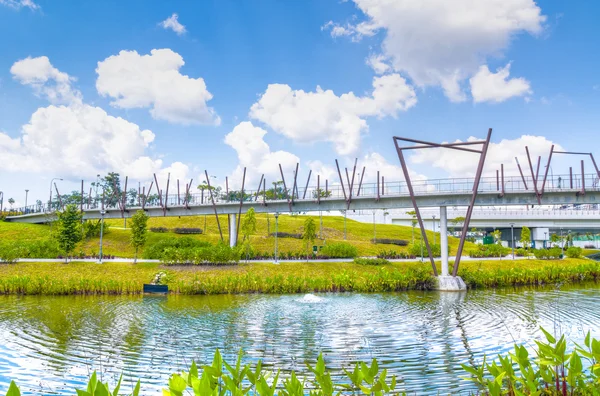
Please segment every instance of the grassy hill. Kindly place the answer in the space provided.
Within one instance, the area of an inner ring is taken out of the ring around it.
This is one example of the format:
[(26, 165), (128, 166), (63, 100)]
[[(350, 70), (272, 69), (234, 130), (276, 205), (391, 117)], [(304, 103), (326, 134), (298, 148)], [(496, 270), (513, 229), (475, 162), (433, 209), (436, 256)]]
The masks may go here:
[[(214, 216), (184, 216), (174, 217), (150, 218), (148, 227), (165, 227), (171, 229), (178, 227), (192, 227), (206, 229), (203, 235), (193, 235), (189, 237), (214, 243), (218, 242), (220, 238), (216, 220)], [(346, 241), (356, 246), (360, 255), (374, 255), (383, 250), (404, 251), (408, 248), (393, 245), (373, 244), (371, 240), (374, 234), (373, 224), (363, 223), (347, 219)], [(133, 257), (133, 250), (129, 244), (130, 230), (124, 227), (124, 220), (106, 220), (106, 224), (110, 224), (109, 231), (104, 235), (103, 250), (105, 254), (121, 257)], [(51, 227), (47, 225), (36, 225), (0, 222), (0, 240), (21, 240), (44, 239), (51, 237)], [(252, 245), (256, 251), (269, 252), (274, 251), (275, 238), (268, 234), (275, 232), (275, 219), (273, 215), (257, 215), (257, 233), (252, 238)], [(327, 243), (344, 241), (344, 218), (340, 216), (323, 216), (322, 238), (316, 241), (317, 246)], [(413, 228), (404, 226), (376, 224), (375, 229), (377, 238), (403, 239), (409, 241), (413, 241)], [(304, 222), (308, 216), (279, 215), (278, 232), (302, 233)], [(279, 251), (284, 252), (295, 252), (304, 250), (303, 240), (288, 238), (278, 238)], [(87, 254), (97, 253), (99, 242), (97, 237), (87, 241), (83, 241), (75, 251), (77, 254), (81, 249)], [(162, 239), (182, 236), (172, 233), (149, 233), (147, 245), (151, 245)], [(228, 241), (228, 225), (227, 216), (219, 216), (224, 239)], [(449, 237), (451, 254), (455, 253), (458, 245), (458, 239)], [(414, 241), (421, 240), (419, 229), (414, 228)], [(319, 216), (313, 216), (317, 224), (317, 231), (320, 232)], [(427, 231), (429, 239), (432, 243), (434, 237), (432, 231)], [(435, 233), (435, 241), (439, 244), (439, 233)], [(466, 250), (473, 246), (467, 243)]]

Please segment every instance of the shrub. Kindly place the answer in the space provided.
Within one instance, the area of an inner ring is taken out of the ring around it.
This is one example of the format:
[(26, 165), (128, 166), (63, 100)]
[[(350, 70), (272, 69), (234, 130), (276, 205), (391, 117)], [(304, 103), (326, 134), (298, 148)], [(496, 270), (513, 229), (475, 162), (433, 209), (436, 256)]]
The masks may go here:
[(189, 237), (184, 237), (178, 238), (174, 237), (170, 237), (159, 241), (145, 248), (143, 256), (146, 259), (161, 259), (164, 251), (169, 248), (180, 249), (193, 248), (197, 248), (211, 246), (209, 242), (204, 241), (200, 241), (196, 239)]
[(202, 234), (203, 230), (200, 228), (190, 228), (176, 227), (178, 228), (174, 228), (173, 231), (176, 234)]
[(99, 221), (86, 220), (83, 224), (83, 237), (88, 240), (92, 238), (99, 237), (102, 227), (102, 233), (106, 235), (109, 231), (110, 226), (106, 223), (102, 226), (101, 222)]
[(546, 249), (535, 249), (533, 252), (536, 258), (539, 259), (545, 260), (554, 259), (559, 259), (562, 255), (562, 249), (558, 247), (552, 247), (554, 248)]
[(353, 263), (364, 265), (371, 265), (376, 266), (381, 265), (385, 265), (390, 263), (387, 259), (381, 258), (355, 258)]
[(597, 247), (593, 244), (585, 244), (584, 247), (586, 249), (597, 249)]
[(6, 263), (11, 264), (16, 262), (21, 257), (22, 253), (22, 248), (14, 244), (5, 244), (0, 247), (0, 263)]
[(376, 239), (371, 239), (372, 244), (373, 243), (380, 244), (389, 244), (401, 246), (408, 246), (409, 242), (406, 240), (396, 239), (392, 239), (378, 238)]
[(510, 249), (498, 244), (491, 244), (487, 245), (478, 245), (476, 249), (469, 251), (468, 255), (473, 258), (497, 257), (501, 257), (505, 256), (509, 253)]
[(167, 233), (169, 231), (167, 227), (152, 227), (148, 229), (154, 233)]
[(239, 249), (230, 247), (225, 243), (221, 242), (216, 245), (210, 245), (202, 247), (188, 248), (177, 248), (169, 247), (164, 250), (161, 258), (161, 262), (166, 265), (227, 265), (236, 264), (240, 258), (240, 253)]
[(580, 258), (582, 255), (582, 248), (578, 247), (569, 247), (566, 251), (565, 253), (567, 257), (572, 258)]
[(518, 248), (520, 249), (516, 249), (515, 253), (517, 257), (525, 257), (529, 255), (527, 251), (523, 248)]
[(390, 259), (414, 259), (415, 257), (414, 255), (404, 252), (397, 252), (393, 250), (388, 251), (384, 250), (382, 250), (377, 254), (377, 258)]
[[(426, 245), (422, 241), (417, 241), (409, 246), (408, 250), (410, 254), (415, 257), (420, 257), (422, 251), (424, 257), (428, 257), (428, 253)], [(430, 244), (431, 249), (434, 257), (441, 257), (441, 248), (439, 244)]]
[(355, 258), (358, 254), (357, 248), (349, 243), (343, 242), (339, 242), (337, 243), (332, 243), (324, 245), (321, 249), (321, 255), (326, 256), (330, 258)]
[(302, 234), (294, 233), (280, 232), (276, 232), (278, 233), (272, 233), (269, 235), (273, 237), (277, 236), (279, 238), (287, 238), (302, 239)]

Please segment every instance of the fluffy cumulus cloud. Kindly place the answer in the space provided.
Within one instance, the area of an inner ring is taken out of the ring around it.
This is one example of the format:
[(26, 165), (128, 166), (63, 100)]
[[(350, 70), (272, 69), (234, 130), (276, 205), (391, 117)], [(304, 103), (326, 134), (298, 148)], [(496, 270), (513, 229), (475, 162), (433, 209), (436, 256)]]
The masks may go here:
[(268, 144), (265, 142), (264, 137), (267, 133), (264, 129), (255, 126), (249, 121), (239, 123), (229, 134), (225, 136), (225, 143), (231, 147), (238, 153), (239, 164), (231, 176), (232, 181), (232, 185), (241, 185), (242, 176), (244, 167), (248, 167), (246, 183), (249, 189), (256, 189), (257, 185), (255, 186), (260, 180), (260, 174), (264, 174), (268, 184), (269, 182), (281, 179), (278, 163), (281, 164), (282, 168), (286, 175), (290, 175), (295, 169), (296, 164), (301, 160), (295, 155), (286, 151), (272, 151)]
[(186, 30), (185, 26), (181, 24), (178, 20), (178, 15), (177, 13), (173, 13), (170, 17), (160, 23), (160, 26), (167, 30), (171, 30), (175, 32), (176, 34), (180, 36), (185, 34), (187, 30)]
[[(484, 175), (494, 176), (496, 171), (504, 164), (505, 174), (519, 175), (515, 159), (517, 157), (525, 175), (531, 175), (524, 146), (529, 146), (533, 166), (536, 167), (538, 155), (542, 157), (541, 173), (543, 170), (544, 162), (549, 153), (551, 145), (555, 143), (555, 150), (564, 150), (561, 146), (542, 136), (524, 135), (515, 139), (504, 139), (497, 143), (490, 143), (485, 164)], [(479, 158), (479, 154), (447, 149), (434, 149), (419, 150), (409, 158), (413, 165), (428, 165), (445, 170), (451, 177), (466, 176), (474, 176)], [(467, 141), (482, 140), (481, 138), (470, 137)]]
[(74, 102), (81, 102), (81, 96), (80, 92), (73, 88), (71, 84), (75, 79), (65, 73), (52, 66), (47, 56), (41, 56), (36, 58), (28, 57), (14, 63), (10, 70), (14, 79), (25, 85), (31, 86), (36, 94), (47, 99), (52, 103), (58, 104), (63, 103), (68, 104)]
[(98, 63), (96, 88), (101, 95), (113, 98), (111, 105), (122, 109), (141, 108), (150, 108), (150, 113), (154, 118), (185, 125), (194, 124), (209, 124), (220, 125), (220, 119), (212, 108), (206, 104), (212, 99), (212, 94), (208, 91), (205, 81), (200, 77), (194, 78), (181, 74), (179, 70), (185, 63), (181, 56), (169, 49), (153, 49), (149, 55), (141, 55), (134, 51), (121, 51), (118, 55), (114, 55)]
[(485, 61), (488, 56), (499, 56), (507, 47), (514, 36), (524, 32), (536, 35), (542, 31), (545, 18), (534, 0), (457, 0), (453, 1), (441, 0), (424, 0), (420, 1), (406, 0), (354, 0), (359, 9), (366, 15), (367, 19), (361, 23), (341, 25), (333, 22), (326, 24), (333, 36), (349, 36), (355, 41), (380, 31), (384, 33), (381, 50), (383, 57), (373, 64), (375, 70), (382, 69), (381, 63), (385, 60), (394, 70), (407, 74), (419, 87), (432, 86), (441, 86), (447, 97), (453, 101), (461, 101), (467, 99), (460, 84), (474, 74)]
[(361, 135), (368, 130), (367, 117), (396, 116), (399, 111), (404, 111), (415, 105), (417, 101), (413, 88), (398, 73), (373, 78), (373, 90), (371, 96), (358, 96), (351, 92), (338, 96), (331, 90), (324, 90), (319, 87), (313, 92), (306, 92), (302, 90), (294, 90), (287, 84), (270, 84), (258, 101), (251, 107), (250, 117), (264, 123), (277, 132), (297, 142), (306, 143), (321, 141), (331, 142), (339, 155), (347, 155), (355, 152), (359, 149)]
[(509, 78), (510, 72), (510, 63), (503, 68), (498, 69), (496, 73), (492, 73), (487, 66), (481, 66), (478, 72), (470, 79), (471, 93), (475, 102), (502, 102), (510, 98), (515, 97), (528, 95), (532, 93), (529, 81), (523, 78)]
[(28, 8), (32, 10), (36, 10), (40, 8), (40, 6), (32, 0), (0, 0), (0, 5), (2, 5), (15, 9)]
[(35, 92), (42, 95), (55, 104), (37, 109), (21, 130), (21, 135), (17, 138), (11, 138), (7, 133), (0, 133), (0, 156), (3, 160), (3, 169), (10, 171), (41, 172), (51, 172), (67, 178), (93, 178), (96, 174), (116, 171), (134, 178), (146, 178), (154, 172), (160, 172), (162, 165), (161, 159), (153, 159), (145, 154), (145, 150), (153, 141), (155, 137), (152, 131), (144, 129), (122, 118), (110, 116), (103, 109), (83, 103), (81, 93), (71, 86), (72, 78), (55, 68), (46, 57), (26, 59), (16, 62), (11, 69), (13, 77), (24, 84), (32, 86)]

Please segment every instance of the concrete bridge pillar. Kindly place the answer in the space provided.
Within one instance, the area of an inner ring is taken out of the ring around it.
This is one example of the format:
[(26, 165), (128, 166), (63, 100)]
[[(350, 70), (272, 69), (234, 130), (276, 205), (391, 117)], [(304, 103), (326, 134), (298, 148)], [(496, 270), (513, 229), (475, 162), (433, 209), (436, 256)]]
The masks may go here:
[(441, 276), (449, 276), (448, 250), (448, 243), (447, 220), (447, 206), (440, 206), (440, 236), (441, 258)]
[(459, 277), (454, 277), (449, 274), (448, 240), (447, 214), (447, 210), (446, 206), (440, 206), (440, 237), (441, 259), (441, 273), (439, 277), (438, 275), (436, 288), (441, 291), (462, 291), (466, 290), (466, 286), (463, 280)]
[(235, 247), (237, 244), (237, 214), (231, 214), (229, 217), (229, 237), (230, 247)]

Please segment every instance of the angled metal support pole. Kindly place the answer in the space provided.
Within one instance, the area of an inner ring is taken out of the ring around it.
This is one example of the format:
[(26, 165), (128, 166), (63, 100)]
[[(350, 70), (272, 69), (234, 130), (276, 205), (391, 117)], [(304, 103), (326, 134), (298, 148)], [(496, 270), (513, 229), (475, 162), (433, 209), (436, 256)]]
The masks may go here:
[(214, 198), (214, 194), (211, 187), (209, 177), (207, 170), (205, 170), (205, 174), (208, 187), (211, 198), (213, 208), (217, 223), (220, 235), (220, 238), (222, 242), (223, 240), (223, 236), (221, 227)]
[(459, 267), (465, 242), (468, 229), (474, 206), (477, 197), (479, 184), (480, 182), (491, 137), (492, 132), (492, 128), (489, 128), (487, 137), (483, 145), (475, 178), (472, 198), (466, 214), (460, 239), (453, 270), (452, 275), (456, 277), (458, 272)]
[(357, 198), (360, 195), (362, 184), (366, 167), (363, 167), (363, 168), (359, 182), (359, 184), (357, 192)]
[(242, 183), (240, 195), (240, 203), (239, 207), (237, 220), (236, 235), (236, 242), (237, 242), (239, 234), (240, 223), (241, 217), (242, 208), (244, 200), (244, 192), (246, 173), (246, 167), (244, 167)]
[(163, 209), (163, 216), (166, 216), (167, 206), (168, 208), (169, 193), (170, 175), (170, 173), (168, 173), (165, 198)]
[(312, 170), (309, 170), (309, 173), (306, 184), (303, 194), (303, 199), (307, 198), (306, 197), (307, 192), (310, 180), (312, 174)]
[(191, 197), (190, 190), (192, 187), (193, 181), (193, 177), (187, 185), (186, 183), (186, 195), (184, 200), (186, 209), (190, 209), (189, 205), (190, 197)]
[(263, 205), (266, 206), (267, 206), (266, 199), (266, 179), (263, 179)]
[(342, 175), (340, 170), (338, 161), (339, 160), (335, 159), (336, 166), (338, 173), (339, 178), (344, 197), (344, 199), (347, 203), (347, 197), (346, 192), (344, 186)]
[(292, 209), (291, 206), (295, 205), (294, 204), (294, 196), (296, 195), (297, 191), (297, 178), (299, 166), (299, 163), (297, 163), (294, 174), (294, 180), (293, 184), (291, 200), (290, 211), (291, 213)]
[(543, 194), (545, 190), (545, 187), (550, 166), (554, 150), (555, 145), (552, 145), (551, 148), (546, 167), (544, 175), (544, 177), (541, 189), (541, 194)]
[(517, 164), (518, 168), (519, 171), (526, 191), (528, 188), (523, 172), (519, 162), (516, 156), (515, 159), (515, 160)]
[(537, 183), (537, 179), (535, 176), (534, 171), (531, 160), (530, 154), (528, 148), (528, 146), (525, 146), (526, 151), (529, 165), (531, 172), (535, 194), (539, 204), (541, 205), (541, 195), (538, 189)]
[(586, 191), (585, 190), (585, 175), (584, 166), (584, 162), (585, 161), (581, 160), (581, 176), (582, 180), (581, 187), (582, 187), (580, 192), (579, 195), (585, 195)]
[(259, 196), (262, 185), (263, 184), (264, 174), (262, 174), (261, 177), (258, 188), (257, 189), (255, 196), (255, 202), (258, 201), (258, 196)]
[(162, 193), (159, 187), (159, 186), (156, 175), (154, 172), (154, 178), (156, 186), (157, 191), (159, 196), (159, 202), (162, 209), (163, 207), (163, 212), (164, 210), (164, 209), (162, 197)]
[(357, 161), (359, 159), (355, 158), (355, 162), (353, 168), (352, 177), (349, 184), (349, 195), (347, 205), (347, 210), (349, 210), (352, 199), (353, 192), (354, 188), (354, 183), (356, 171)]
[(502, 182), (501, 196), (504, 197), (505, 195), (505, 189), (504, 172), (504, 166), (505, 165), (501, 164), (501, 184)]
[[(291, 212), (291, 205), (289, 196), (286, 183), (281, 164), (279, 164), (280, 173), (282, 178), (282, 180), (284, 187), (284, 191), (285, 197), (287, 200), (290, 212)], [(275, 192), (276, 194), (276, 191)]]
[(317, 177), (317, 192), (316, 190), (317, 196), (317, 203), (320, 204), (321, 191), (320, 188), (320, 174), (318, 174)]
[(127, 207), (126, 209), (127, 201), (127, 190), (128, 180), (128, 176), (126, 176), (124, 187), (123, 196), (123, 201), (121, 206), (122, 210), (122, 217), (124, 217), (124, 213), (128, 212)]

